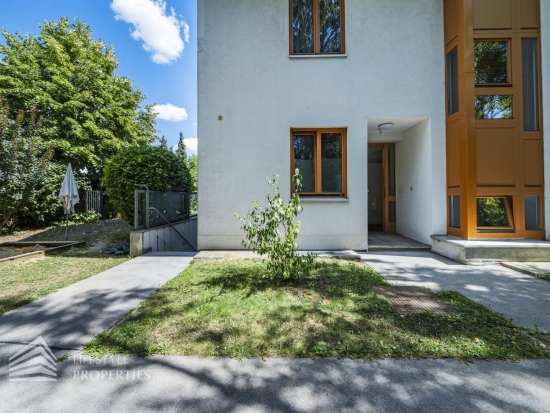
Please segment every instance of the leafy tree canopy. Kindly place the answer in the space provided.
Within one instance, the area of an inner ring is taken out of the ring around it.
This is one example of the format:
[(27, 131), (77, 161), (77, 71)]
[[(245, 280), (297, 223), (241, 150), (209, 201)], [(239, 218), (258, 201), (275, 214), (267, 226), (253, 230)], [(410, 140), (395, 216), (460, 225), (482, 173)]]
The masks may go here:
[(150, 104), (141, 110), (141, 104), (145, 97), (142, 91), (134, 88), (130, 79), (115, 75), (119, 63), (115, 57), (114, 48), (92, 38), (92, 29), (76, 19), (71, 24), (65, 16), (58, 22), (46, 22), (40, 26), (40, 32), (37, 36), (3, 33), (6, 44), (0, 46), (0, 88), (14, 113), (22, 109), (30, 113), (36, 107), (36, 116), (43, 118), (41, 137), (55, 150), (53, 161), (72, 162), (75, 170), (86, 169), (92, 178), (101, 177), (101, 170), (106, 160), (133, 144), (141, 145), (155, 141), (155, 117)]
[(139, 147), (133, 146), (111, 159), (105, 167), (104, 182), (106, 193), (124, 219), (131, 223), (134, 221), (134, 194), (136, 189), (144, 189), (135, 184), (146, 184), (150, 190), (162, 192), (177, 191), (189, 191), (192, 186), (190, 174), (186, 162), (171, 151), (157, 146), (146, 145)]

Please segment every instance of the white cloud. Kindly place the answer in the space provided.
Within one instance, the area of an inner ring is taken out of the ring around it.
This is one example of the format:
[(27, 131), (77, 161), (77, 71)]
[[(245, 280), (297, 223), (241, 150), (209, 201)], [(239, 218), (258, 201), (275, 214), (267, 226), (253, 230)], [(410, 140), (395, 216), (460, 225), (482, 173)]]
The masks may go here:
[(160, 105), (156, 105), (153, 107), (153, 111), (158, 114), (157, 118), (163, 120), (174, 122), (184, 121), (187, 120), (188, 116), (186, 109), (177, 107), (171, 104), (164, 104)]
[[(191, 137), (189, 138), (184, 138), (184, 142), (186, 146), (186, 152), (188, 156), (195, 155), (197, 155), (198, 145), (198, 143), (197, 138)], [(172, 147), (172, 150), (175, 152), (178, 148), (178, 144), (177, 144)]]
[(184, 142), (186, 146), (186, 151), (187, 155), (197, 155), (198, 145), (198, 143), (197, 138), (191, 137), (189, 138), (184, 138)]
[(110, 7), (116, 13), (115, 18), (130, 24), (135, 28), (131, 31), (132, 38), (138, 41), (143, 41), (143, 47), (147, 52), (151, 52), (153, 62), (160, 64), (169, 64), (179, 58), (184, 49), (184, 42), (189, 42), (189, 26), (185, 21), (179, 20), (173, 8), (170, 9), (170, 14), (166, 13), (166, 0), (113, 0)]

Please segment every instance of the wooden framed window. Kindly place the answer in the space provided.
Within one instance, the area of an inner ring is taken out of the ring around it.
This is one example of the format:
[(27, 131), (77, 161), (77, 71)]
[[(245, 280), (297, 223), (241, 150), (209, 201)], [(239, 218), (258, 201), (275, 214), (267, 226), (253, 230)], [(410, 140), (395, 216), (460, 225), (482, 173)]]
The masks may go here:
[(474, 43), (474, 52), (475, 80), (476, 86), (511, 86), (510, 65), (509, 52), (510, 44), (509, 40), (501, 40), (495, 41), (481, 40)]
[(510, 197), (501, 196), (503, 197), (477, 197), (477, 224), (478, 230), (497, 230), (501, 229), (505, 230), (514, 229), (514, 224), (513, 215), (511, 210), (512, 203)]
[(346, 129), (339, 129), (326, 128), (322, 129), (292, 129), (291, 134), (291, 176), (297, 168), (302, 176), (302, 187), (299, 195), (317, 197), (321, 196), (338, 197), (346, 197), (347, 191), (347, 150)]
[(344, 0), (289, 0), (290, 20), (290, 54), (341, 54), (345, 53), (345, 40), (344, 25), (345, 21), (344, 12)]

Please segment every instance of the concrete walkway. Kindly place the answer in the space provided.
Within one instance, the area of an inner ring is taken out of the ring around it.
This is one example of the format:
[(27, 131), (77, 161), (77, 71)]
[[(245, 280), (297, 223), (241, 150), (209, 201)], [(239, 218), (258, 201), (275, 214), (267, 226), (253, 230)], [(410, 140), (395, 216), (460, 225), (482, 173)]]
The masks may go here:
[(503, 315), (507, 318), (513, 318), (515, 324), (534, 329), (534, 323), (538, 324), (539, 329), (550, 331), (550, 283), (499, 265), (477, 266), (464, 265), (430, 252), (406, 253), (389, 253), (362, 254), (362, 259), (391, 283), (395, 285), (409, 285), (424, 286), (434, 290), (455, 290), (472, 300), (482, 304), (494, 311)]
[(117, 321), (165, 283), (188, 267), (194, 254), (185, 254), (188, 256), (164, 256), (160, 254), (149, 254), (134, 259), (94, 276), (71, 285), (43, 298), (9, 312), (0, 317), (0, 364), (7, 364), (7, 358), (15, 353), (14, 345), (28, 344), (39, 336), (43, 337), (57, 357), (79, 348), (98, 334), (114, 325)]
[(0, 396), (2, 412), (155, 412), (249, 412), (253, 413), (272, 412), (435, 412), (550, 412), (550, 360), (541, 360), (516, 363), (495, 361), (489, 362), (461, 363), (455, 360), (382, 360), (378, 363), (335, 359), (270, 359), (266, 362), (256, 359), (239, 361), (227, 359), (208, 359), (157, 356), (149, 358), (124, 358), (104, 359), (98, 364), (91, 364), (84, 359), (70, 359), (58, 364), (58, 382), (9, 382), (5, 376), (7, 370), (0, 366)]

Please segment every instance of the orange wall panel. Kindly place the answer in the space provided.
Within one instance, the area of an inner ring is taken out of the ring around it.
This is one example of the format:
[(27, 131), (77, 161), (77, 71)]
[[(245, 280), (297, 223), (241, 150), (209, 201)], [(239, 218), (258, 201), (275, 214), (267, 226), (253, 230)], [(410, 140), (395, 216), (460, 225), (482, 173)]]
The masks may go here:
[(460, 187), (460, 137), (459, 122), (458, 120), (447, 125), (447, 173), (448, 187)]
[(474, 29), (512, 29), (512, 0), (474, 0), (473, 2), (474, 10)]
[(520, 25), (522, 29), (534, 29), (539, 28), (539, 0), (521, 0), (520, 5), (521, 9), (520, 13)]
[(477, 185), (515, 186), (514, 159), (514, 128), (478, 128), (476, 131), (476, 152), (477, 180)]
[(445, 42), (446, 45), (458, 36), (459, 29), (458, 28), (459, 15), (458, 12), (458, 0), (444, 0), (444, 20)]
[(542, 150), (542, 141), (539, 139), (526, 139), (523, 141), (524, 169), (524, 186), (536, 186), (541, 187), (543, 183), (543, 173)]

